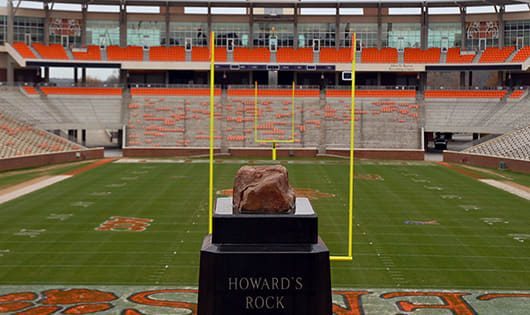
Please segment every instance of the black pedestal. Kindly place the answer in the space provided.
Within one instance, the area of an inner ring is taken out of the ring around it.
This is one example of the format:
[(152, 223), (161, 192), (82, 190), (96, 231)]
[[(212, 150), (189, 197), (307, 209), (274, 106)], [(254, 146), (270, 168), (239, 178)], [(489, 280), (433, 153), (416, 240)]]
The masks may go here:
[(213, 220), (213, 234), (205, 237), (201, 251), (200, 266), (198, 315), (272, 314), (327, 315), (332, 313), (329, 252), (322, 240), (317, 237), (317, 217), (306, 198), (297, 198), (297, 210), (294, 215), (231, 215), (231, 198), (219, 198)]

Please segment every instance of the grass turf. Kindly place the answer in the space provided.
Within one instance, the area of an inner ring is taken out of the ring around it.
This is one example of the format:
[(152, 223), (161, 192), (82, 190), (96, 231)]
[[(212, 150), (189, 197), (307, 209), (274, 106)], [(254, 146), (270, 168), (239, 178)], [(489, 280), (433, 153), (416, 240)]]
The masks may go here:
[[(207, 232), (207, 209), (208, 165), (204, 163), (126, 164), (110, 163), (96, 168), (59, 183), (0, 206), (0, 251), (8, 249), (0, 259), (0, 284), (104, 284), (197, 286), (200, 245)], [(353, 262), (331, 262), (333, 288), (431, 288), (530, 289), (530, 250), (528, 244), (529, 202), (442, 166), (428, 163), (377, 165), (373, 163), (359, 163), (354, 170), (357, 175), (379, 175), (383, 180), (355, 179), (355, 189)], [(319, 232), (333, 255), (346, 255), (347, 249), (348, 165), (317, 164), (288, 164), (291, 185), (296, 188), (307, 188), (336, 195), (311, 200), (319, 216)], [(97, 231), (97, 227), (113, 215), (154, 219), (144, 232), (125, 232)], [(215, 190), (230, 189), (239, 164), (223, 163), (215, 165)], [(13, 235), (23, 229), (41, 232), (35, 236)], [(432, 221), (440, 224), (405, 224), (404, 221)], [(61, 220), (51, 214), (72, 214)], [(512, 234), (523, 234), (517, 241)]]

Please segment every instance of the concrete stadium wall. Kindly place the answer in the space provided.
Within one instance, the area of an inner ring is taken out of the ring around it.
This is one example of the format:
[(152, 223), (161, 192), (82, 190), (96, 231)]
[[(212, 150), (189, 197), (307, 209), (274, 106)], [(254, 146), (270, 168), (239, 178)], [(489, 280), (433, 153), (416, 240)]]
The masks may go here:
[[(139, 147), (127, 148), (123, 147), (122, 152), (124, 157), (158, 157), (181, 156), (190, 156), (209, 155), (209, 148), (205, 147), (197, 148), (199, 147), (191, 148), (143, 148)], [(214, 148), (214, 154), (220, 153), (220, 148)]]
[[(387, 159), (410, 160), (424, 160), (424, 150), (411, 150), (389, 149), (354, 149), (354, 158), (379, 159)], [(326, 149), (326, 154), (333, 155), (348, 157), (350, 156), (350, 149)]]
[(480, 166), (495, 168), (499, 168), (500, 162), (504, 162), (506, 164), (506, 168), (513, 171), (525, 173), (530, 174), (530, 161), (500, 157), (483, 155), (459, 152), (445, 150), (443, 153), (443, 161), (446, 162), (459, 163)]
[(0, 171), (19, 169), (23, 168), (36, 167), (45, 165), (62, 163), (102, 158), (104, 157), (104, 148), (94, 148), (81, 151), (75, 151), (43, 154), (0, 159)]
[[(272, 157), (272, 149), (258, 148), (229, 148), (230, 155), (234, 157)], [(318, 150), (317, 148), (281, 148), (276, 149), (277, 158), (288, 157), (316, 157)]]

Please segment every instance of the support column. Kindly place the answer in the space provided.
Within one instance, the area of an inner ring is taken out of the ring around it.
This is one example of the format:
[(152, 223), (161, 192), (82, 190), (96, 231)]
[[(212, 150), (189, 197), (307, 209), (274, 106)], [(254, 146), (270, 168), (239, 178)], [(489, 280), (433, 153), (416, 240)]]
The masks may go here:
[(249, 85), (254, 85), (253, 75), (253, 71), (249, 71)]
[(295, 4), (294, 11), (294, 16), (293, 35), (293, 47), (294, 49), (298, 49), (299, 45), (298, 38), (298, 8)]
[(47, 83), (49, 83), (50, 75), (49, 71), (49, 67), (44, 67), (44, 81)]
[(428, 16), (428, 7), (424, 6), (420, 9), (422, 9), (421, 24), (421, 29), (420, 48), (424, 50), (428, 48), (428, 29), (429, 25)]
[(13, 44), (14, 40), (14, 19), (13, 0), (8, 0), (7, 5), (7, 12), (8, 16), (7, 17), (7, 41), (9, 44)]
[(499, 86), (503, 86), (505, 85), (504, 80), (504, 71), (500, 71), (498, 72), (498, 76), (497, 85)]
[(165, 71), (165, 83), (167, 87), (169, 84), (169, 71)]
[(74, 74), (73, 72), (74, 76), (74, 83), (77, 84), (78, 82), (78, 68), (76, 67), (74, 67)]
[(7, 80), (8, 84), (13, 84), (14, 82), (14, 69), (15, 63), (14, 65), (14, 60), (12, 60), (11, 56), (8, 55), (7, 60)]
[(165, 47), (168, 48), (170, 47), (170, 10), (169, 3), (166, 4), (165, 27)]
[(336, 11), (335, 28), (335, 48), (338, 50), (340, 47), (340, 36), (341, 38), (340, 29), (340, 9), (337, 5)]
[(120, 70), (120, 81), (123, 85), (126, 90), (128, 83), (127, 73), (127, 70)]
[(427, 85), (427, 72), (420, 72), (419, 88), (420, 92), (424, 93)]
[(86, 68), (82, 68), (81, 75), (81, 79), (83, 84), (86, 84)]
[(82, 11), (81, 30), (81, 43), (82, 47), (86, 47), (87, 45), (87, 11), (88, 5), (86, 0), (84, 0), (82, 6)]
[[(254, 47), (254, 42), (253, 44), (254, 38), (253, 29), (254, 21), (253, 10), (253, 6), (252, 3), (248, 9), (249, 25), (249, 43), (248, 47), (251, 49), (255, 48)], [(252, 83), (252, 81), (249, 82)]]
[(499, 36), (498, 43), (498, 48), (500, 49), (504, 48), (504, 16), (505, 8), (502, 4), (497, 10), (497, 6), (495, 6), (495, 9), (497, 13), (498, 23), (498, 27), (499, 31), (498, 32)]
[[(211, 7), (209, 4), (207, 14), (207, 21), (208, 33), (207, 37), (208, 41), (208, 47), (210, 46), (211, 40), (212, 24), (212, 20)], [(215, 38), (214, 40), (214, 47), (215, 45)]]
[(463, 71), (461, 71), (460, 74), (460, 80), (459, 84), (460, 88), (464, 89), (466, 85), (465, 84), (466, 73)]
[(377, 85), (380, 86), (382, 81), (382, 76), (381, 72), (377, 72)]
[(339, 84), (340, 78), (341, 80), (341, 76), (340, 72), (337, 72), (336, 70), (335, 75), (335, 86), (338, 86)]
[(466, 9), (465, 7), (461, 7), (460, 10), (461, 28), (461, 48), (466, 48), (466, 23), (465, 25), (466, 19)]
[(127, 47), (127, 22), (126, 5), (124, 0), (121, 0), (120, 9), (120, 18), (119, 22), (120, 36), (120, 47), (124, 48)]
[(377, 30), (378, 34), (377, 35), (377, 48), (380, 49), (382, 48), (382, 8), (380, 4), (378, 5), (377, 24)]
[(45, 1), (43, 5), (44, 5), (44, 22), (43, 39), (44, 45), (48, 46), (49, 45), (49, 41), (50, 33), (49, 35), (50, 26), (50, 22), (51, 12), (49, 8), (49, 4), (48, 1)]
[(472, 71), (467, 72), (469, 73), (468, 78), (468, 87), (471, 88), (472, 86), (473, 77), (472, 75)]

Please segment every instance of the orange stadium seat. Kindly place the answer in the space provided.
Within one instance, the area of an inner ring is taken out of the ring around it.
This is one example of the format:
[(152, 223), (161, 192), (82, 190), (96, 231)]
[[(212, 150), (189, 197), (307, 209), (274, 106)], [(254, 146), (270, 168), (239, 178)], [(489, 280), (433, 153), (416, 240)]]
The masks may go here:
[(459, 48), (453, 47), (455, 48), (449, 48), (448, 50), (446, 59), (446, 63), (472, 63), (473, 59), (476, 58), (474, 54), (465, 55), (461, 55), (460, 52), (460, 48)]
[(34, 87), (24, 86), (24, 89), (27, 94), (34, 95), (38, 95), (38, 92)]
[(341, 48), (337, 50), (338, 49), (332, 48), (321, 48), (320, 53), (320, 62), (323, 63), (351, 63), (352, 61), (352, 52), (351, 48)]
[[(355, 90), (355, 97), (372, 97), (377, 98), (382, 97), (405, 98), (416, 98), (416, 90)], [(326, 97), (351, 97), (351, 90), (326, 90)]]
[(523, 62), (527, 60), (530, 56), (530, 46), (526, 46), (522, 48), (521, 48), (514, 57), (511, 61), (512, 62)]
[[(137, 95), (162, 96), (160, 95), (169, 96), (206, 96), (210, 95), (210, 90), (206, 88), (206, 89), (197, 88), (181, 89), (173, 89), (151, 88), (131, 88), (131, 95), (135, 96)], [(214, 96), (221, 96), (221, 89), (214, 89)]]
[(89, 45), (87, 48), (87, 52), (75, 52), (77, 51), (72, 52), (73, 55), (76, 60), (101, 60), (101, 58), (100, 47), (95, 45)]
[(362, 48), (362, 63), (398, 63), (398, 54), (396, 48), (382, 48), (380, 51), (376, 48)]
[(525, 92), (525, 90), (516, 90), (508, 97), (512, 99), (516, 98), (520, 98)]
[(159, 46), (155, 47), (150, 47), (150, 51), (149, 56), (150, 61), (185, 61), (186, 53), (184, 47), (177, 47), (173, 46), (168, 48)]
[(453, 91), (445, 90), (431, 90), (429, 91), (425, 91), (425, 98), (495, 98), (500, 99), (508, 92), (505, 90), (500, 90), (502, 91), (494, 90), (481, 91), (473, 90), (462, 90), (458, 91), (452, 90)]
[(479, 61), (479, 63), (503, 63), (510, 55), (514, 50), (516, 48), (512, 47), (505, 47), (501, 49), (500, 49), (496, 47), (488, 47), (483, 53)]
[(45, 95), (117, 95), (122, 96), (122, 88), (93, 88), (71, 87), (41, 87), (41, 89)]
[(313, 63), (313, 52), (312, 48), (299, 48), (295, 50), (294, 48), (287, 48), (281, 47), (283, 48), (278, 48), (277, 53), (277, 62), (290, 63)]
[(36, 56), (26, 44), (21, 42), (16, 42), (12, 45), (23, 58), (31, 58), (35, 59), (37, 58)]
[(234, 49), (233, 56), (234, 62), (270, 62), (270, 52), (268, 48), (259, 47), (252, 49), (245, 47), (235, 47)]
[[(192, 52), (192, 61), (197, 62), (201, 62), (210, 61), (210, 55), (209, 48), (207, 47), (193, 47)], [(227, 60), (227, 51), (225, 47), (215, 47), (215, 61), (220, 62), (226, 62)]]
[(404, 55), (404, 63), (439, 63), (440, 58), (441, 50), (440, 48), (430, 48), (426, 50), (422, 50), (418, 48), (405, 48)]
[(63, 47), (59, 44), (52, 44), (49, 46), (45, 46), (44, 44), (40, 43), (33, 43), (32, 45), (35, 49), (40, 54), (42, 58), (47, 59), (69, 59)]
[(143, 51), (142, 47), (136, 46), (129, 46), (125, 48), (122, 48), (118, 46), (107, 46), (107, 56), (108, 60), (115, 61), (143, 61)]

